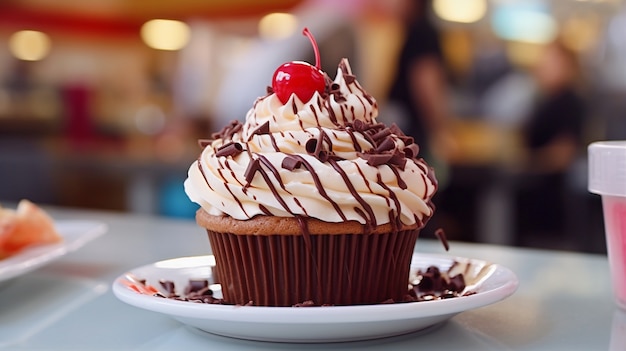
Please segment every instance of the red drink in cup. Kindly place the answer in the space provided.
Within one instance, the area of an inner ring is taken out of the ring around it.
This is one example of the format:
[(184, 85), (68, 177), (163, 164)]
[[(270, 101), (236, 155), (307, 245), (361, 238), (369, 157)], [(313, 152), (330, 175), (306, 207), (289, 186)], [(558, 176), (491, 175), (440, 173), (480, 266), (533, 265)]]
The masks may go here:
[(589, 166), (589, 191), (602, 196), (602, 202), (609, 263), (614, 293), (617, 303), (621, 308), (626, 310), (626, 141), (603, 141), (590, 144), (588, 148)]

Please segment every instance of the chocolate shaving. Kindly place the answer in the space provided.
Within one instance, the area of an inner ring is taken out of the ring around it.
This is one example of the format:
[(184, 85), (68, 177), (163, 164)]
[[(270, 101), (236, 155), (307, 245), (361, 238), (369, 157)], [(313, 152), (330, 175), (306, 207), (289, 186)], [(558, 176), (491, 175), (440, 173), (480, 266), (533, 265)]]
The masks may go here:
[(160, 284), (167, 293), (170, 296), (175, 294), (175, 286), (173, 282), (168, 280), (159, 280), (159, 282)]
[(281, 167), (290, 171), (294, 171), (293, 170), (301, 167), (302, 166), (302, 162), (294, 157), (288, 156), (283, 159), (283, 160), (281, 164)]
[(392, 134), (394, 134), (398, 136), (405, 136), (404, 132), (398, 127), (396, 123), (392, 123), (389, 127), (389, 131), (390, 130)]
[(391, 159), (389, 161), (390, 164), (397, 166), (400, 170), (404, 171), (408, 159), (396, 150), (392, 155)]
[[(185, 294), (189, 294), (191, 293), (203, 291), (205, 293), (207, 292), (204, 290), (208, 288), (208, 281), (205, 279), (191, 279), (190, 278), (189, 283), (185, 289)], [(211, 294), (212, 296), (212, 291)]]
[(420, 270), (418, 274), (420, 278), (419, 283), (413, 287), (413, 294), (422, 300), (442, 299), (456, 297), (465, 295), (460, 295), (466, 287), (463, 274), (459, 274), (449, 278), (449, 273), (442, 273), (437, 266), (429, 266), (425, 272)]
[(391, 159), (393, 155), (391, 154), (378, 154), (366, 153), (364, 154), (360, 154), (361, 157), (367, 160), (367, 164), (371, 166), (376, 167), (382, 165), (387, 164)]
[(395, 148), (395, 144), (394, 140), (390, 137), (386, 137), (376, 148), (375, 151), (378, 153), (382, 153), (382, 152), (391, 150)]
[(332, 155), (332, 150), (323, 150), (323, 143), (324, 139), (328, 139), (328, 144), (331, 145), (330, 139), (321, 129), (317, 139), (313, 138), (309, 139), (305, 145), (305, 149), (307, 153), (314, 156), (322, 162), (326, 162)]
[(260, 126), (251, 133), (251, 137), (253, 135), (258, 135), (269, 134), (270, 132), (270, 121), (266, 121), (265, 123)]
[(339, 103), (341, 103), (347, 101), (347, 100), (343, 95), (340, 90), (340, 86), (336, 83), (331, 83), (329, 91), (329, 95), (333, 96), (335, 101)]
[(357, 131), (362, 132), (366, 130), (367, 126), (367, 124), (361, 120), (356, 119), (352, 124), (352, 127)]
[(435, 236), (437, 236), (443, 245), (446, 251), (449, 251), (449, 245), (445, 232), (442, 228), (440, 228), (435, 231)]
[(404, 153), (406, 158), (416, 158), (419, 152), (419, 146), (416, 144), (411, 144), (406, 147), (403, 150)]
[(385, 140), (389, 139), (387, 137), (392, 134), (391, 130), (388, 128), (386, 128), (379, 131), (373, 135), (372, 136), (373, 139), (378, 142), (383, 139)]
[(308, 154), (314, 155), (317, 148), (317, 143), (318, 143), (317, 139), (313, 138), (312, 138), (308, 140), (305, 145), (305, 148)]
[(200, 139), (198, 140), (198, 144), (203, 150), (206, 146), (211, 145), (211, 143), (215, 140), (211, 139)]
[(248, 165), (248, 166), (244, 174), (247, 184), (251, 183), (257, 171), (259, 171), (261, 168), (259, 159), (253, 159)]
[(403, 141), (405, 145), (409, 145), (414, 144), (414, 140), (413, 137), (409, 136), (402, 135), (398, 135), (398, 138)]
[[(397, 301), (393, 299), (389, 299), (379, 302), (379, 304), (388, 304), (418, 302), (438, 300), (450, 298), (456, 298), (476, 294), (475, 290), (464, 292), (466, 285), (463, 274), (459, 274), (449, 277), (450, 268), (447, 272), (441, 272), (437, 266), (428, 266), (426, 271), (418, 270), (416, 273), (418, 277), (418, 283), (412, 283), (404, 297)], [(153, 296), (161, 298), (166, 298), (179, 301), (210, 304), (235, 305), (220, 298), (215, 298), (212, 290), (208, 288), (208, 280), (204, 279), (194, 279), (189, 281), (182, 295), (176, 295), (174, 282), (165, 280), (160, 280), (161, 284), (167, 292), (167, 294), (155, 293)], [(312, 300), (308, 300), (292, 305), (292, 307), (316, 307), (333, 306), (326, 304), (319, 304)], [(236, 305), (239, 306), (255, 306), (252, 300), (244, 305)]]
[(241, 130), (242, 130), (243, 126), (240, 121), (236, 120), (233, 120), (223, 128), (220, 132), (212, 134), (212, 138), (215, 139), (232, 139), (233, 135)]
[(461, 292), (465, 289), (466, 285), (463, 274), (458, 274), (450, 278), (448, 285), (448, 290), (459, 292)]
[(243, 147), (240, 143), (234, 142), (230, 142), (230, 143), (223, 145), (217, 149), (216, 156), (216, 157), (220, 157), (224, 156), (226, 157), (231, 156), (235, 156), (239, 154), (243, 151)]

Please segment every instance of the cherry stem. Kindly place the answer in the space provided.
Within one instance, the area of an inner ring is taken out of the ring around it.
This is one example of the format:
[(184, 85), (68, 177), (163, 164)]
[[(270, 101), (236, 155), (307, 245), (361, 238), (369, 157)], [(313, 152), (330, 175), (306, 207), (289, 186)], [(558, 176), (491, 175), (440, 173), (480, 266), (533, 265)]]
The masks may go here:
[(308, 29), (308, 28), (305, 27), (302, 32), (302, 34), (308, 37), (312, 44), (314, 51), (316, 63), (315, 66), (317, 69), (321, 69), (320, 64), (320, 56), (319, 49), (317, 43), (315, 39)]

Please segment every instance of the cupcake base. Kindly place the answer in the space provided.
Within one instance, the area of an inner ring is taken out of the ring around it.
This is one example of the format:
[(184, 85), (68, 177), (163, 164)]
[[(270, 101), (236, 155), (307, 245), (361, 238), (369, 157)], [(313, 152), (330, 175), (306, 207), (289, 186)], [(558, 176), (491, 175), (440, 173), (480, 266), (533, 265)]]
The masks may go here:
[[(400, 301), (404, 299), (408, 286), (407, 281), (413, 249), (420, 230), (415, 228), (398, 231), (375, 231), (371, 234), (358, 233), (322, 234), (315, 232), (304, 235), (300, 232), (269, 234), (250, 234), (230, 233), (214, 230), (215, 226), (204, 223), (216, 261), (217, 282), (221, 283), (224, 300), (229, 303), (260, 306), (291, 306), (308, 301), (316, 305), (343, 305), (376, 304), (389, 300)], [(221, 219), (204, 213), (198, 215), (199, 223)], [(334, 227), (335, 223), (325, 223)]]

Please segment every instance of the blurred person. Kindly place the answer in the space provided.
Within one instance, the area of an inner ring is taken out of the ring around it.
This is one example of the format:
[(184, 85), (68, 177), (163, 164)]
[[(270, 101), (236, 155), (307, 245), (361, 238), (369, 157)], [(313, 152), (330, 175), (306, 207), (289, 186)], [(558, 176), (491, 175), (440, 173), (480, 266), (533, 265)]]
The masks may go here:
[(412, 136), (420, 148), (420, 154), (435, 170), (439, 183), (439, 191), (432, 201), (437, 207), (435, 214), (424, 229), (424, 233), (434, 233), (437, 228), (444, 228), (449, 239), (471, 241), (472, 231), (468, 224), (466, 204), (465, 195), (452, 184), (455, 180), (448, 163), (455, 151), (455, 143), (449, 127), (449, 112), (447, 108), (448, 83), (446, 69), (439, 30), (432, 21), (431, 0), (402, 0), (396, 3), (396, 15), (404, 29), (404, 40), (400, 47), (395, 70), (387, 100), (381, 111), (381, 120), (387, 123), (395, 122), (408, 135)]
[(518, 214), (518, 240), (523, 239), (534, 233), (543, 239), (556, 238), (564, 236), (565, 197), (567, 193), (567, 175), (576, 158), (583, 150), (582, 131), (584, 122), (585, 104), (578, 90), (577, 83), (579, 75), (577, 56), (557, 41), (547, 46), (533, 70), (539, 95), (538, 99), (530, 115), (522, 129), (521, 135), (524, 149), (524, 154), (521, 161), (521, 180), (517, 188)]
[(445, 159), (452, 145), (448, 135), (446, 103), (447, 85), (441, 42), (438, 30), (431, 20), (430, 0), (403, 0), (399, 13), (405, 29), (406, 36), (401, 48), (396, 65), (397, 69), (389, 92), (387, 111), (394, 111), (398, 115), (393, 118), (406, 133), (412, 136), (420, 147), (422, 156), (432, 163)]

